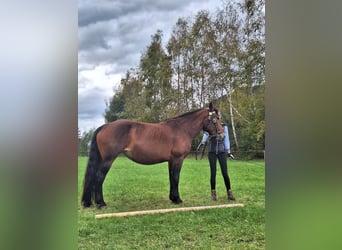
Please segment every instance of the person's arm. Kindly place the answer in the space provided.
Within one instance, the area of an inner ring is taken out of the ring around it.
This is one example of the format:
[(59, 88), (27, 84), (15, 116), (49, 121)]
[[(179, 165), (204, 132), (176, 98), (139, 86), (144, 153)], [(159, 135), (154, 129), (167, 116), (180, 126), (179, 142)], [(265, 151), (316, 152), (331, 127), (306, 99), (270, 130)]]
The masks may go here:
[(225, 150), (229, 155), (230, 153), (230, 144), (229, 137), (228, 128), (225, 124), (224, 129), (224, 135), (225, 133), (224, 142), (224, 146)]
[(209, 136), (208, 132), (204, 132), (203, 135), (201, 142), (202, 145), (203, 143), (203, 146), (206, 142)]
[(230, 158), (233, 159), (235, 159), (233, 155), (231, 154), (230, 147), (230, 143), (228, 130), (228, 126), (226, 124), (224, 127), (223, 125), (225, 137), (224, 138), (224, 146), (225, 150)]

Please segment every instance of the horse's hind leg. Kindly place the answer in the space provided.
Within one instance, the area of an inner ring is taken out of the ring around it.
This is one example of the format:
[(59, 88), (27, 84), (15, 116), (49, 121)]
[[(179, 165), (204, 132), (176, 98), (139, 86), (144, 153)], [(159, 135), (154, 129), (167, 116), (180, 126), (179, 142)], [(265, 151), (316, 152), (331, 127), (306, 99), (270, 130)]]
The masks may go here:
[(95, 187), (95, 202), (98, 208), (102, 208), (106, 207), (106, 204), (103, 197), (103, 183), (108, 172), (114, 160), (110, 160), (108, 161), (104, 161), (99, 167), (96, 174)]
[(81, 202), (84, 207), (90, 207), (92, 204), (92, 199), (94, 198), (95, 190), (96, 177), (96, 173), (102, 161), (98, 154), (98, 153), (91, 152), (88, 161), (84, 180), (83, 187), (83, 192)]

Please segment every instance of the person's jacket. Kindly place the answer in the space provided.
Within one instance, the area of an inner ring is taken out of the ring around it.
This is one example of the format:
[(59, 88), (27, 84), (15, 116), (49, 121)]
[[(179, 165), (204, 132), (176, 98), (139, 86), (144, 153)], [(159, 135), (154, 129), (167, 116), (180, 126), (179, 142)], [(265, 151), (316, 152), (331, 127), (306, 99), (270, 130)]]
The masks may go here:
[[(230, 145), (228, 129), (227, 125), (223, 124), (222, 123), (224, 130), (224, 138), (222, 139), (221, 137), (217, 136), (210, 136), (209, 141), (209, 147), (208, 152), (213, 152), (217, 154), (223, 152), (231, 153), (230, 152)], [(201, 142), (203, 145), (208, 140), (209, 134), (208, 132), (204, 132)]]

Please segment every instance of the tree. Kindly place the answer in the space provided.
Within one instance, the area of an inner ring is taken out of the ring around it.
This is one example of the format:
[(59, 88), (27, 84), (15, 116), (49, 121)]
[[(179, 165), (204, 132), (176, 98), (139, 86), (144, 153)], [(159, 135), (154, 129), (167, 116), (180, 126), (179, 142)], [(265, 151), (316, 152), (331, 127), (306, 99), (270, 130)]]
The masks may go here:
[(121, 80), (122, 93), (124, 97), (125, 103), (124, 107), (125, 109), (126, 118), (127, 118), (139, 121), (145, 121), (146, 115), (145, 92), (143, 83), (140, 78), (139, 74), (140, 74), (138, 69), (132, 69), (126, 73), (126, 77)]
[(240, 15), (237, 11), (236, 4), (232, 3), (227, 3), (222, 9), (217, 12), (216, 18), (214, 24), (217, 35), (217, 41), (216, 39), (217, 48), (215, 51), (215, 58), (218, 63), (217, 70), (217, 79), (219, 87), (222, 91), (221, 95), (223, 98), (223, 105), (221, 105), (223, 114), (230, 114), (229, 115), (224, 115), (224, 120), (230, 121), (231, 129), (236, 148), (239, 148), (238, 138), (236, 130), (235, 119), (235, 113), (239, 113), (234, 106), (234, 104), (232, 96), (236, 88), (238, 88), (240, 84), (238, 77), (239, 72), (238, 61), (240, 51), (239, 42), (239, 34), (241, 23), (238, 17)]
[(78, 155), (80, 155), (81, 149), (81, 141), (82, 137), (81, 136), (81, 132), (79, 128), (78, 129)]
[(202, 106), (212, 100), (216, 99), (220, 96), (217, 78), (217, 67), (218, 69), (217, 61), (215, 57), (215, 52), (217, 44), (216, 41), (217, 35), (214, 28), (208, 11), (201, 11), (195, 16), (195, 21), (192, 27), (191, 34), (192, 49), (193, 51), (190, 64), (192, 67), (192, 80), (193, 98), (194, 102), (193, 106)]
[(80, 130), (78, 128), (78, 155), (81, 156), (87, 156), (90, 148), (90, 143), (92, 138), (93, 132), (94, 134), (95, 129), (92, 129), (88, 131), (85, 131), (81, 134)]
[(109, 122), (114, 121), (120, 119), (127, 118), (127, 115), (124, 108), (125, 108), (125, 98), (123, 92), (119, 90), (117, 90), (114, 95), (111, 99), (109, 103), (106, 103), (106, 108), (104, 116), (105, 120), (105, 122)]
[(244, 151), (256, 151), (264, 148), (265, 119), (264, 108), (265, 78), (265, 32), (264, 9), (265, 5), (264, 0), (243, 0), (240, 4), (241, 13), (243, 17), (242, 22), (242, 30), (239, 32), (240, 36), (240, 50), (239, 63), (240, 71), (239, 76), (240, 86), (240, 90), (236, 92), (236, 99), (238, 98), (237, 108), (240, 110), (244, 118), (250, 122), (241, 122), (241, 136), (244, 141)]
[(157, 122), (161, 120), (166, 119), (165, 112), (166, 109), (173, 100), (173, 93), (171, 83), (171, 78), (172, 74), (169, 56), (165, 53), (162, 47), (162, 31), (158, 30), (154, 36), (153, 34), (151, 43), (148, 47), (146, 52), (142, 56), (140, 62), (140, 69), (141, 79), (144, 83), (145, 97), (145, 103), (148, 110), (147, 114), (146, 121), (153, 122)]
[(185, 19), (179, 18), (172, 32), (171, 37), (167, 45), (167, 50), (171, 58), (171, 65), (173, 76), (171, 82), (175, 90), (175, 95), (176, 99), (175, 102), (177, 107), (176, 112), (181, 113), (189, 110), (191, 106), (191, 97), (192, 91), (190, 84), (191, 80), (190, 59), (192, 55), (193, 51), (190, 40), (191, 25), (190, 21)]

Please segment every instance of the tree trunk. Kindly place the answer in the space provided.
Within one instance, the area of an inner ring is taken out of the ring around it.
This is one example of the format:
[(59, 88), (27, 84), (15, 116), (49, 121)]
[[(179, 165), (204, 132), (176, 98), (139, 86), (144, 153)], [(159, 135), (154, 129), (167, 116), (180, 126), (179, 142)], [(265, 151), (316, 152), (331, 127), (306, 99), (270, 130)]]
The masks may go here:
[(236, 134), (234, 119), (233, 107), (232, 103), (231, 92), (230, 90), (228, 91), (229, 105), (230, 115), (231, 119), (231, 123), (233, 134), (234, 140), (237, 148), (238, 150), (239, 146)]

